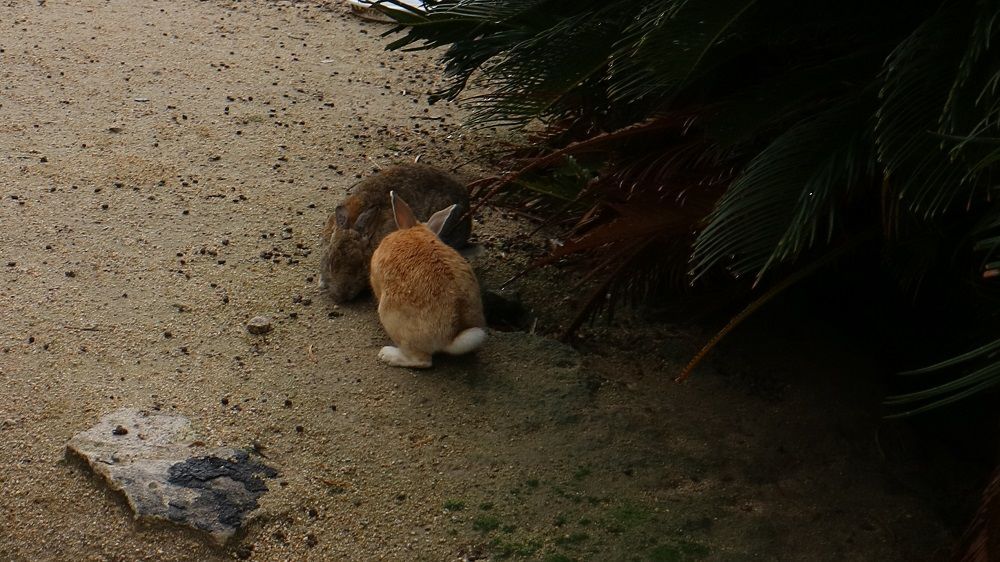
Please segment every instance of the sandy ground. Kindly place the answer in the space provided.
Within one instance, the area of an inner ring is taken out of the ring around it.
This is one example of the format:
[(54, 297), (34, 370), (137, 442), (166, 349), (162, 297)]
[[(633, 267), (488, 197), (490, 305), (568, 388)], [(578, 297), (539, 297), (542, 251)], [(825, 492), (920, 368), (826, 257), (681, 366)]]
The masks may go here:
[[(315, 288), (319, 227), (357, 177), (399, 159), (416, 157), (449, 167), (466, 161), (483, 141), (458, 130), (459, 111), (445, 104), (427, 108), (424, 95), (437, 76), (429, 54), (383, 53), (382, 25), (356, 20), (340, 3), (92, 0), (24, 1), (0, 5), (0, 531), (0, 560), (452, 560), (511, 557), (544, 560), (916, 560), (940, 558), (952, 538), (937, 511), (887, 461), (871, 385), (841, 383), (845, 376), (864, 382), (872, 367), (823, 341), (823, 328), (804, 327), (745, 356), (732, 349), (684, 387), (668, 381), (705, 336), (640, 325), (593, 331), (586, 354), (526, 334), (497, 333), (477, 357), (444, 362), (432, 372), (418, 374), (377, 364), (376, 350), (386, 343), (369, 299), (336, 309)], [(64, 442), (109, 411), (128, 406), (188, 415), (209, 443), (258, 448), (281, 474), (243, 538), (219, 549), (176, 527), (135, 523), (123, 503), (63, 455)], [(511, 269), (492, 245), (476, 264), (490, 285)], [(260, 313), (272, 316), (276, 329), (265, 337), (247, 335), (243, 323)], [(477, 227), (487, 240), (510, 230), (491, 213)]]

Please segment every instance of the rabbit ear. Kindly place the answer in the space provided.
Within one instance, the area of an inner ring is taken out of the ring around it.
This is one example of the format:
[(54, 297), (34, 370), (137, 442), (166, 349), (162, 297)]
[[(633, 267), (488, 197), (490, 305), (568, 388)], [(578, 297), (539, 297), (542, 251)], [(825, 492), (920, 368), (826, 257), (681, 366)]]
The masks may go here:
[(336, 225), (338, 229), (343, 229), (347, 228), (349, 218), (347, 208), (343, 205), (338, 205), (335, 210)]
[(357, 231), (361, 231), (367, 227), (368, 223), (371, 219), (376, 213), (378, 209), (372, 208), (361, 213), (355, 221), (352, 228)]
[(417, 225), (418, 222), (410, 207), (401, 198), (396, 195), (395, 191), (391, 191), (390, 194), (395, 222), (398, 229), (406, 229)]
[(457, 207), (457, 203), (433, 214), (425, 224), (436, 236), (439, 236), (442, 229), (451, 215)]

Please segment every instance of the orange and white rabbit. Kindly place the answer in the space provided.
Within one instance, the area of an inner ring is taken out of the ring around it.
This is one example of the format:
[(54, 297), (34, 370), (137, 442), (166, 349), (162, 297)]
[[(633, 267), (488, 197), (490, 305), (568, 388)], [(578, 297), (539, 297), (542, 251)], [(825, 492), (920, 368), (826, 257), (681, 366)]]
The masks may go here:
[(419, 222), (408, 205), (393, 191), (390, 196), (395, 221), (398, 229), (384, 238), (373, 254), (370, 269), (370, 280), (373, 292), (378, 302), (378, 313), (384, 328), (396, 346), (384, 346), (379, 353), (379, 359), (393, 366), (417, 368), (426, 368), (432, 366), (432, 354), (440, 352), (456, 355), (471, 352), (482, 344), (486, 336), (483, 309), (478, 282), (469, 263), (454, 250), (438, 238), (438, 233), (456, 207), (452, 206), (433, 214), (425, 224)]

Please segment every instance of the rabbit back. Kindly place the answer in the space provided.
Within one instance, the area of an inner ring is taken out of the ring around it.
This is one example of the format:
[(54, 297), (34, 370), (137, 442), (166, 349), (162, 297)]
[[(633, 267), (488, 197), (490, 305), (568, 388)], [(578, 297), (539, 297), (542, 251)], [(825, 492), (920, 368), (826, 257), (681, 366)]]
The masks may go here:
[(377, 299), (380, 319), (389, 337), (401, 347), (429, 354), (446, 350), (460, 333), (470, 328), (483, 328), (485, 324), (478, 282), (469, 264), (453, 249), (445, 245), (423, 225), (390, 233), (375, 251), (371, 265), (371, 285)]
[(389, 198), (390, 191), (394, 191), (407, 201), (419, 220), (426, 220), (436, 211), (454, 204), (459, 206), (446, 224), (439, 235), (444, 243), (456, 249), (462, 249), (467, 245), (471, 230), (470, 201), (467, 189), (447, 173), (431, 166), (417, 163), (402, 163), (387, 168), (367, 178), (355, 187), (349, 198), (356, 202), (347, 212), (351, 220), (366, 209), (378, 208), (377, 230), (374, 234), (376, 243), (395, 230)]
[[(371, 256), (378, 244), (395, 229), (389, 193), (394, 190), (410, 201), (417, 218), (425, 220), (435, 211), (455, 203), (459, 206), (441, 231), (442, 241), (458, 250), (467, 246), (471, 228), (468, 193), (466, 188), (445, 172), (424, 164), (404, 163), (391, 166), (359, 182), (328, 219), (322, 232), (323, 249), (321, 254), (319, 284), (336, 302), (344, 302), (354, 298), (367, 287)], [(362, 215), (366, 217), (361, 226), (358, 220)]]

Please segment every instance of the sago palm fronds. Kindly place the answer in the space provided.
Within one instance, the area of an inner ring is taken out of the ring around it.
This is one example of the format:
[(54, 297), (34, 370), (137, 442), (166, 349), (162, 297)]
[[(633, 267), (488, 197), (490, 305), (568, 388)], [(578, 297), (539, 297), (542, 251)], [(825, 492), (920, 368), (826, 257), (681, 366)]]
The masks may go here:
[[(595, 311), (619, 301), (643, 300), (676, 282), (716, 283), (727, 277), (753, 280), (756, 291), (768, 291), (874, 231), (882, 235), (871, 243), (885, 251), (885, 275), (898, 275), (901, 287), (919, 290), (926, 275), (949, 276), (983, 301), (981, 316), (995, 321), (1000, 311), (1000, 212), (995, 173), (1000, 162), (1000, 4), (994, 0), (919, 0), (902, 5), (851, 0), (812, 2), (799, 8), (772, 0), (429, 0), (427, 12), (394, 12), (402, 24), (390, 49), (443, 48), (444, 82), (431, 99), (457, 99), (470, 110), (469, 126), (542, 126), (529, 145), (506, 162), (509, 170), (479, 184), (488, 195), (509, 184), (540, 190), (547, 174), (570, 163), (587, 170), (575, 187), (560, 176), (558, 209), (569, 213), (574, 227), (566, 244), (540, 263), (588, 254), (591, 265), (579, 289), (589, 291), (571, 329)], [(920, 375), (954, 371), (950, 382), (890, 399), (890, 406), (919, 412), (1000, 385), (1000, 360), (988, 345)], [(1000, 330), (969, 330), (970, 349), (1000, 337)]]

